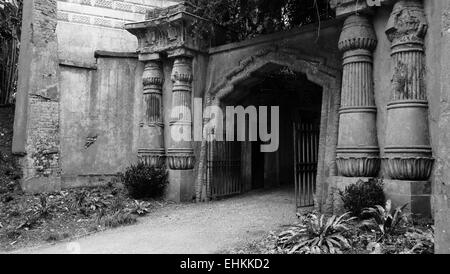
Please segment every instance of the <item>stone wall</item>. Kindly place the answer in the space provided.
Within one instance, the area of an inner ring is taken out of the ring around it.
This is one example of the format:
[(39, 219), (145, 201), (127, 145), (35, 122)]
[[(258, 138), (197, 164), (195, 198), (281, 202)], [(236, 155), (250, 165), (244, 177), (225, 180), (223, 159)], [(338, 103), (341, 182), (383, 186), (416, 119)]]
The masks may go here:
[(58, 23), (57, 32), (59, 48), (59, 58), (65, 60), (76, 60), (80, 62), (89, 63), (95, 62), (94, 53), (96, 50), (100, 50), (122, 52), (135, 52), (137, 48), (137, 39), (132, 35), (123, 29), (123, 24), (141, 21), (145, 19), (146, 12), (151, 9), (170, 6), (176, 3), (176, 1), (150, 0), (58, 0), (57, 6), (58, 12)]
[(435, 180), (433, 185), (434, 191), (435, 221), (435, 231), (436, 253), (449, 254), (450, 252), (450, 173), (450, 51), (448, 50), (450, 46), (450, 3), (447, 1), (442, 1), (439, 11), (442, 11), (442, 15), (436, 20), (441, 20), (440, 31), (442, 35), (441, 48), (437, 54), (442, 63), (438, 68), (441, 72), (439, 82), (442, 84), (440, 90), (435, 90), (440, 97), (438, 101), (440, 105), (440, 115), (438, 125), (439, 129), (438, 140), (438, 147)]
[(137, 48), (137, 39), (122, 28), (123, 24), (143, 20), (148, 9), (172, 5), (177, 1), (142, 0), (32, 0), (24, 2), (24, 8), (22, 42), (19, 63), (19, 79), (16, 103), (13, 148), (13, 153), (21, 156), (20, 161), (23, 171), (22, 189), (31, 192), (58, 190), (63, 187), (70, 187), (101, 182), (135, 161), (134, 136), (134, 120), (140, 108), (134, 106), (142, 88), (139, 69), (135, 52)]
[(71, 187), (83, 185), (93, 185), (104, 182), (135, 161), (137, 153), (136, 144), (138, 121), (141, 83), (140, 79), (136, 80), (136, 76), (141, 74), (142, 67), (138, 65), (136, 56), (131, 55), (123, 56), (97, 56), (97, 66), (93, 68), (84, 68), (72, 66), (66, 64), (60, 67), (60, 80), (61, 102), (60, 114), (61, 118), (61, 153), (62, 187)]

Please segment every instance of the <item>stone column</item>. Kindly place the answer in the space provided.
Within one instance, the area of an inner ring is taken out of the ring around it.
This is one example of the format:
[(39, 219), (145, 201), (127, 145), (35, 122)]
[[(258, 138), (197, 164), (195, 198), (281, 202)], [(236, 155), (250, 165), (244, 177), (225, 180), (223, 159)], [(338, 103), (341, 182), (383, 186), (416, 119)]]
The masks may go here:
[(430, 177), (433, 165), (432, 150), (430, 146), (428, 118), (428, 104), (424, 81), (425, 77), (424, 40), (427, 30), (427, 22), (421, 1), (417, 0), (402, 1), (396, 2), (388, 23), (386, 33), (392, 44), (393, 75), (391, 100), (388, 105), (385, 156), (383, 160), (386, 173), (391, 179), (417, 181), (426, 180)]
[(164, 81), (164, 78), (159, 59), (159, 54), (141, 58), (145, 65), (142, 78), (143, 82), (142, 118), (139, 131), (139, 144), (138, 157), (140, 161), (155, 167), (162, 167), (165, 163), (164, 130), (162, 100), (162, 85)]
[(171, 77), (173, 82), (172, 105), (170, 120), (170, 126), (171, 144), (167, 152), (169, 168), (173, 170), (190, 170), (194, 168), (195, 160), (192, 144), (192, 126), (191, 103), (193, 74), (192, 73), (192, 57), (184, 54), (172, 56), (169, 53), (169, 57), (174, 57), (174, 63)]
[(379, 150), (377, 138), (376, 121), (377, 111), (374, 98), (373, 69), (372, 51), (374, 50), (377, 44), (377, 39), (371, 23), (369, 19), (362, 15), (352, 15), (346, 19), (339, 41), (339, 48), (343, 53), (343, 73), (338, 143), (337, 152), (337, 161), (338, 171), (341, 176), (350, 177), (373, 177), (377, 176), (380, 166)]

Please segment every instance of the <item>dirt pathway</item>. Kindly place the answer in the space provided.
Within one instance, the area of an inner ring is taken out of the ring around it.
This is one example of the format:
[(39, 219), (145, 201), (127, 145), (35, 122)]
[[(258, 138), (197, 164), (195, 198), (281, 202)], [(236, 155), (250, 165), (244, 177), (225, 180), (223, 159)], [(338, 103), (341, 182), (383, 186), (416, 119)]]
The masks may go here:
[(293, 189), (280, 189), (269, 191), (260, 191), (225, 200), (202, 204), (172, 205), (139, 220), (139, 224), (98, 233), (69, 243), (65, 242), (39, 248), (19, 250), (13, 253), (126, 253), (214, 253), (255, 240), (263, 236), (269, 231), (277, 228), (281, 225), (286, 225), (295, 222)]

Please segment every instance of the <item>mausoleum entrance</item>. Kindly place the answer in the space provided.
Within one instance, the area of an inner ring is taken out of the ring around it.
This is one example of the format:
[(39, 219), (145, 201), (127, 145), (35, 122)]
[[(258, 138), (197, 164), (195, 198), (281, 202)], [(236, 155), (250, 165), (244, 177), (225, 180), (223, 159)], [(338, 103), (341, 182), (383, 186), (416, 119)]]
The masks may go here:
[[(208, 142), (207, 178), (210, 186), (211, 198), (215, 199), (227, 197), (259, 189), (289, 188), (295, 191), (297, 207), (313, 206), (316, 187), (317, 170), (319, 159), (319, 145), (322, 99), (322, 87), (308, 80), (305, 74), (296, 72), (285, 66), (269, 65), (253, 73), (251, 77), (235, 86), (234, 91), (221, 99), (221, 108), (226, 112), (231, 108), (236, 109), (240, 107), (245, 110), (245, 140)], [(270, 143), (277, 148), (272, 151), (263, 151), (260, 146)], [(267, 107), (267, 120), (261, 112), (263, 107)], [(252, 130), (257, 132), (255, 139), (250, 136)], [(238, 114), (234, 114), (232, 119), (239, 120)], [(270, 136), (270, 141), (265, 135), (266, 128)], [(225, 120), (231, 118), (227, 113)], [(234, 132), (237, 136), (238, 129)]]

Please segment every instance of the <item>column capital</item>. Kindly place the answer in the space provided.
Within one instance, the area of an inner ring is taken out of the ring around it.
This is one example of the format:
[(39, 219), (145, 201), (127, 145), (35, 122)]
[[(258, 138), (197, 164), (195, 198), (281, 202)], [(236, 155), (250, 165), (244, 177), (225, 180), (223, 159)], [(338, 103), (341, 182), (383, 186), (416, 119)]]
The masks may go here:
[(343, 51), (343, 52), (351, 50), (362, 49), (372, 51), (376, 48), (377, 42), (377, 38), (372, 24), (368, 16), (362, 15), (351, 15), (345, 20), (338, 44), (339, 50)]
[[(193, 80), (192, 63), (192, 59), (183, 55), (178, 55), (175, 59), (171, 76), (171, 80), (174, 82), (180, 82), (188, 84), (191, 84)], [(190, 91), (191, 87), (189, 87)]]
[(400, 0), (395, 4), (387, 25), (385, 32), (393, 47), (399, 44), (410, 43), (423, 43), (428, 28), (428, 24), (424, 10), (424, 8), (421, 0)]
[(188, 1), (183, 1), (178, 4), (165, 8), (157, 8), (148, 12), (145, 21), (125, 24), (125, 30), (138, 37), (138, 52), (142, 54), (158, 52), (165, 53), (176, 50), (177, 48), (182, 47), (195, 52), (207, 52), (211, 43), (210, 39), (206, 39), (201, 35), (199, 35), (199, 25), (203, 28), (213, 28), (209, 21), (194, 14), (197, 8)]
[[(142, 78), (143, 80), (144, 90), (144, 94), (146, 89), (151, 88), (155, 90), (157, 90), (158, 93), (162, 93), (161, 86), (162, 86), (164, 81), (164, 77), (160, 61), (156, 59), (157, 60), (145, 61), (145, 66)], [(156, 85), (158, 87), (153, 87)]]

